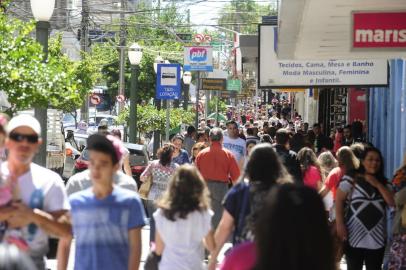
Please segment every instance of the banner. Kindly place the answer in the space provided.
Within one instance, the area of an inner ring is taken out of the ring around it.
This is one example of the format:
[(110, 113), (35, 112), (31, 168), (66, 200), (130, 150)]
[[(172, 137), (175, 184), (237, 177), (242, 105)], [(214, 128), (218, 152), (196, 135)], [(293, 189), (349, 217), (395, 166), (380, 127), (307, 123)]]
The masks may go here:
[(260, 44), (259, 45), (259, 88), (296, 88), (321, 87), (364, 86), (388, 86), (388, 65), (387, 60), (383, 59), (375, 60), (361, 60), (357, 59), (351, 60), (278, 60), (276, 53), (276, 39), (277, 29), (275, 26), (261, 25), (259, 33)]

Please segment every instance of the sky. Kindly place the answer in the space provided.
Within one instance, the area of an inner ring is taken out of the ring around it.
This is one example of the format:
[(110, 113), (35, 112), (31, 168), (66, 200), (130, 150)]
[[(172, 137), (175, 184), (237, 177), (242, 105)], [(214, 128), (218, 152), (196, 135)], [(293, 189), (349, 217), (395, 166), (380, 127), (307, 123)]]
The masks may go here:
[(215, 24), (219, 15), (218, 13), (221, 9), (226, 3), (222, 1), (216, 2), (212, 1), (214, 2), (203, 2), (189, 6), (191, 17), (191, 22), (194, 24)]

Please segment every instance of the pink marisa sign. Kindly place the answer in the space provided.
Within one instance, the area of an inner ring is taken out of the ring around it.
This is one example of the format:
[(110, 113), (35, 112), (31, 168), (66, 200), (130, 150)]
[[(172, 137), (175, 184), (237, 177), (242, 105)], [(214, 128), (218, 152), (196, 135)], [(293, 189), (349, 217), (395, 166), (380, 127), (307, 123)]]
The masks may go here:
[(361, 11), (361, 12), (352, 12), (352, 20), (353, 24), (352, 27), (353, 33), (352, 48), (399, 48), (406, 49), (406, 11), (392, 12), (367, 12)]
[(195, 47), (195, 48), (190, 49), (189, 57), (190, 61), (197, 62), (207, 61), (207, 55), (208, 57), (207, 49), (205, 48), (199, 48)]

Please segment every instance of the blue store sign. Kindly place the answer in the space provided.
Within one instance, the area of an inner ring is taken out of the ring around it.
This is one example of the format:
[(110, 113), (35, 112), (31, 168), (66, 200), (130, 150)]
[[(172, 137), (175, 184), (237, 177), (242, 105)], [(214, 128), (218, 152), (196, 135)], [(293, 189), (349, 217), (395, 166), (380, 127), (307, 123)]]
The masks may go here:
[(157, 64), (156, 91), (156, 98), (166, 100), (175, 99), (179, 99), (181, 94), (181, 89), (180, 72), (181, 68), (180, 64)]

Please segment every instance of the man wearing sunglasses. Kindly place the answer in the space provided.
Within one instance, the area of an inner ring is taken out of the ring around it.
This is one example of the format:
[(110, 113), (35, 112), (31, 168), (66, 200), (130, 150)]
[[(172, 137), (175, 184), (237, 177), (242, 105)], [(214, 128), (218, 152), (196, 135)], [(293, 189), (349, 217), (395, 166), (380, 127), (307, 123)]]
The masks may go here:
[(7, 161), (1, 164), (1, 174), (4, 179), (10, 179), (13, 192), (13, 201), (6, 206), (0, 207), (0, 221), (6, 221), (7, 227), (3, 241), (11, 242), (18, 245), (21, 248), (26, 249), (36, 265), (38, 269), (45, 269), (45, 262), (44, 257), (48, 250), (48, 235), (53, 235), (61, 237), (71, 235), (70, 225), (67, 222), (67, 212), (70, 207), (67, 198), (62, 180), (59, 175), (52, 171), (35, 164), (32, 161), (41, 143), (41, 128), (39, 123), (34, 117), (27, 115), (19, 115), (11, 119), (7, 127), (8, 137), (5, 144), (8, 151), (8, 156)]

